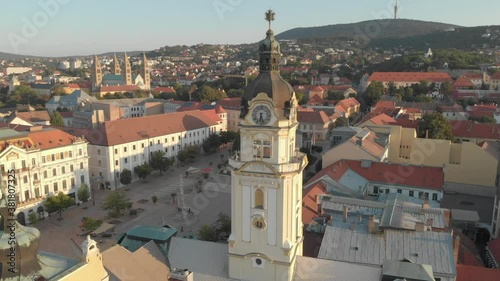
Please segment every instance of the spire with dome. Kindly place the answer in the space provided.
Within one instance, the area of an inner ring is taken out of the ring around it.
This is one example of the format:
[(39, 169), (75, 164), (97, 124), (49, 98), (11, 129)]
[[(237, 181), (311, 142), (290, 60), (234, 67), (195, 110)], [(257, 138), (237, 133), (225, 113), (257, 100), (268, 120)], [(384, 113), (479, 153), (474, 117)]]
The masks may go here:
[(279, 70), (279, 61), (281, 57), (280, 45), (274, 36), (274, 33), (271, 28), (271, 24), (275, 19), (275, 14), (273, 10), (268, 10), (265, 15), (265, 19), (269, 24), (269, 28), (266, 34), (266, 38), (259, 43), (259, 64), (260, 68), (258, 77), (247, 86), (242, 97), (242, 101), (241, 118), (244, 118), (248, 112), (249, 102), (261, 93), (266, 93), (268, 97), (272, 99), (275, 103), (276, 108), (280, 110), (284, 117), (288, 117), (290, 102), (294, 96), (294, 91), (290, 84), (281, 77)]

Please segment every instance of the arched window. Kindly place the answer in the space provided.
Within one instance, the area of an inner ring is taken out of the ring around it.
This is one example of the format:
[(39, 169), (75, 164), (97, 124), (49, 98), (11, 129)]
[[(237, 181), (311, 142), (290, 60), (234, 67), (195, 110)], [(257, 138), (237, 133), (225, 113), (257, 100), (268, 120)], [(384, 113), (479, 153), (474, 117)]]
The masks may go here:
[(264, 207), (264, 194), (262, 190), (261, 189), (257, 189), (255, 192), (254, 199), (255, 205), (254, 203), (254, 208), (259, 209), (263, 209)]
[(34, 173), (34, 180), (38, 180), (38, 174), (36, 173)]

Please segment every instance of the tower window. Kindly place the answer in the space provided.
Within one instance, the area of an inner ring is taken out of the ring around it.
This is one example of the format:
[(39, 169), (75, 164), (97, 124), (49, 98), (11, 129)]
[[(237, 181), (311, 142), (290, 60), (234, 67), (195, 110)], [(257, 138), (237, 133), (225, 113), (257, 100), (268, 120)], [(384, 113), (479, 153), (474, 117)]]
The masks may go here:
[(271, 158), (271, 142), (269, 141), (255, 140), (254, 143), (254, 157), (261, 158)]
[(254, 208), (259, 209), (263, 209), (264, 207), (264, 194), (262, 190), (261, 189), (257, 189), (255, 192), (254, 204)]

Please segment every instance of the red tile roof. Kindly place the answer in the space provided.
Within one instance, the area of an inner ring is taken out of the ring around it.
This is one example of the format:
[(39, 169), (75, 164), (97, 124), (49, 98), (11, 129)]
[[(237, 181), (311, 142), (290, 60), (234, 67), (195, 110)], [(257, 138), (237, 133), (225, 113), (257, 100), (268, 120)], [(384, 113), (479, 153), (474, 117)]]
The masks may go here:
[(72, 89), (80, 89), (80, 86), (77, 84), (67, 84), (62, 86), (65, 86)]
[(218, 123), (214, 119), (208, 111), (189, 111), (185, 112), (179, 112), (141, 117), (104, 122), (100, 127), (92, 131), (85, 136), (91, 144), (103, 146), (109, 146), (126, 143), (177, 133), (214, 126)]
[(304, 123), (325, 124), (330, 122), (328, 121), (330, 121), (326, 113), (322, 111), (299, 111), (297, 116), (298, 120), (298, 122), (303, 123)]
[(303, 191), (303, 196), (302, 201), (303, 205), (302, 214), (302, 221), (305, 226), (312, 222), (314, 218), (317, 218), (317, 195), (327, 194), (326, 187), (324, 183), (320, 181), (312, 185)]
[(310, 182), (313, 182), (326, 174), (338, 182), (348, 169), (353, 171), (362, 177), (371, 182), (381, 183), (393, 185), (401, 185), (419, 188), (438, 190), (442, 190), (444, 183), (444, 176), (443, 169), (439, 167), (415, 166), (375, 162), (371, 162), (370, 166), (366, 168), (362, 167), (362, 160), (340, 160), (321, 171), (312, 178)]
[(336, 181), (340, 181), (341, 177), (350, 169), (347, 165), (344, 160), (341, 160), (337, 162), (327, 167), (326, 167), (317, 173), (308, 181), (308, 185), (309, 183), (313, 183), (319, 179), (320, 179), (325, 176), (326, 176)]
[(419, 108), (405, 108), (404, 111), (406, 114), (411, 114), (422, 113), (421, 109)]
[(219, 114), (226, 113), (226, 112), (222, 106), (220, 105), (216, 105), (215, 110), (216, 113)]
[(398, 118), (399, 119), (395, 119), (395, 122), (390, 122), (387, 124), (391, 125), (400, 126), (404, 128), (411, 128), (417, 130), (418, 130), (419, 122), (418, 120), (414, 120)]
[(395, 108), (395, 102), (391, 101), (380, 101), (373, 107), (376, 108)]
[(357, 106), (360, 106), (360, 103), (354, 98), (348, 98), (343, 100), (342, 100), (337, 103), (337, 105), (341, 105), (340, 106), (345, 109), (343, 110), (348, 110), (349, 108), (353, 108)]
[(318, 95), (314, 95), (311, 97), (310, 98), (308, 102), (309, 105), (313, 105), (320, 104), (322, 105), (324, 102), (324, 100)]
[(375, 112), (369, 113), (371, 114), (366, 115), (360, 123), (364, 123), (368, 121), (370, 121), (376, 125), (386, 125), (396, 121), (395, 120), (395, 119), (391, 117), (384, 113), (378, 114)]
[(491, 77), (491, 79), (498, 80), (500, 80), (500, 72), (495, 72)]
[(73, 116), (73, 112), (69, 111), (65, 111), (67, 112), (60, 112), (60, 115), (64, 118), (72, 118)]
[(467, 73), (463, 75), (462, 76), (462, 77), (466, 77), (471, 79), (478, 80), (480, 79), (481, 81), (483, 78), (483, 74), (481, 73)]
[(482, 267), (465, 265), (457, 265), (456, 270), (457, 268), (457, 276), (456, 281), (496, 281), (500, 280), (500, 269), (494, 269)]
[(235, 110), (240, 110), (241, 106), (241, 98), (239, 97), (235, 97), (237, 98), (224, 98), (218, 101), (217, 105), (219, 105), (226, 109)]
[(456, 88), (470, 88), (474, 87), (474, 83), (472, 83), (471, 79), (466, 77), (460, 77), (454, 82), (453, 87)]
[(370, 76), (369, 81), (392, 82), (400, 82), (417, 83), (421, 81), (436, 82), (446, 82), (444, 81), (452, 82), (453, 80), (448, 73), (440, 72), (375, 72)]
[(481, 123), (477, 123), (470, 121), (450, 121), (452, 129), (453, 135), (457, 137), (465, 138), (488, 139), (500, 139), (500, 125), (496, 124)]
[(439, 109), (442, 112), (465, 112), (464, 108), (460, 105), (455, 103), (451, 106), (440, 106)]
[(490, 252), (497, 263), (500, 264), (500, 238), (494, 240), (492, 240), (487, 243), (487, 247)]
[(75, 139), (75, 137), (61, 130), (57, 129), (46, 129), (46, 130), (35, 132), (31, 132), (27, 135), (33, 142), (35, 144), (42, 150), (47, 149), (55, 148), (57, 147), (71, 145)]
[(50, 116), (47, 111), (32, 111), (30, 112), (17, 112), (16, 111), (15, 116), (20, 118), (26, 121), (31, 122), (37, 122), (50, 121)]

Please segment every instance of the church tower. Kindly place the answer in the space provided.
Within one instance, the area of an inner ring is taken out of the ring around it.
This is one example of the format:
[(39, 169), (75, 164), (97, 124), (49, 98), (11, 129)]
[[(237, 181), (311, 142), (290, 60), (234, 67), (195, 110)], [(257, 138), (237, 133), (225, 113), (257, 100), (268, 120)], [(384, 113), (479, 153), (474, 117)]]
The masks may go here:
[(94, 61), (92, 69), (92, 89), (93, 91), (100, 87), (102, 83), (102, 67), (98, 57), (95, 54), (94, 59)]
[(132, 71), (130, 62), (126, 52), (124, 54), (123, 68), (124, 72), (122, 73), (123, 77), (123, 81), (125, 84), (126, 85), (132, 85)]
[(242, 99), (240, 122), (241, 150), (229, 160), (232, 171), (231, 189), (232, 193), (232, 227), (229, 242), (229, 276), (234, 279), (255, 281), (259, 280), (292, 280), (294, 273), (297, 256), (301, 256), (303, 239), (302, 226), (302, 174), (308, 159), (296, 149), (297, 113), (297, 102), (293, 88), (279, 74), (280, 46), (271, 29), (271, 23), (274, 19), (275, 13), (270, 10), (266, 13), (266, 19), (269, 23), (267, 37), (259, 44), (259, 54), (260, 74), (245, 90)]
[(150, 70), (147, 59), (145, 53), (143, 53), (143, 65), (141, 71), (141, 76), (143, 77), (145, 86), (146, 86), (146, 89), (151, 89), (151, 81)]
[(116, 53), (114, 54), (113, 67), (113, 74), (116, 75), (121, 75), (121, 70), (119, 62), (117, 58)]

